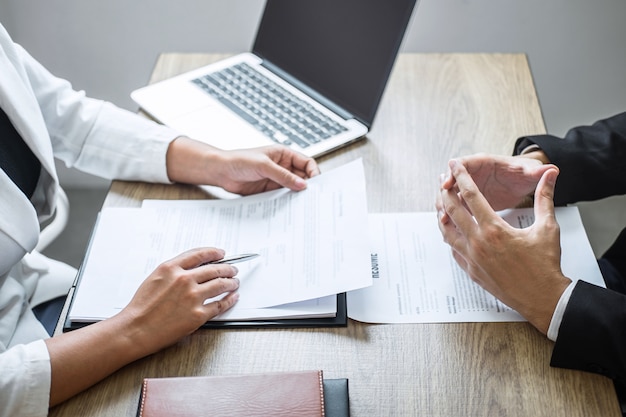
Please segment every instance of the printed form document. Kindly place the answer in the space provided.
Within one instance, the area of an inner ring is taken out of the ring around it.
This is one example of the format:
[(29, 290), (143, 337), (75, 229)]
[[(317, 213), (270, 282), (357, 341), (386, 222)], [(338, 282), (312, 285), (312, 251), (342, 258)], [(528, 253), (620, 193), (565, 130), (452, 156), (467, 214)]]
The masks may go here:
[(238, 264), (240, 284), (240, 299), (233, 308), (220, 316), (221, 320), (277, 318), (327, 317), (336, 315), (337, 294), (372, 285), (367, 224), (367, 206), (363, 165), (360, 159), (308, 180), (308, 188), (300, 193), (282, 189), (251, 196), (225, 200), (167, 201), (146, 201), (141, 208), (104, 208), (100, 214), (69, 315), (72, 321), (93, 321), (111, 317), (127, 305), (143, 280), (161, 263), (189, 249), (206, 246), (223, 248), (228, 256), (243, 253), (257, 253), (262, 255), (254, 260)]
[[(436, 212), (421, 213), (392, 213), (370, 214), (369, 219), (373, 286), (347, 293), (348, 315), (351, 319), (372, 323), (413, 323), (525, 321), (523, 317), (474, 283), (458, 265), (452, 256), (450, 247), (445, 243), (438, 228)], [(605, 285), (582, 223), (577, 207), (558, 207), (556, 211), (556, 218), (560, 225), (563, 273), (571, 279), (583, 279), (599, 286)], [(522, 228), (531, 225), (534, 221), (533, 208), (502, 211), (501, 215), (510, 225)]]

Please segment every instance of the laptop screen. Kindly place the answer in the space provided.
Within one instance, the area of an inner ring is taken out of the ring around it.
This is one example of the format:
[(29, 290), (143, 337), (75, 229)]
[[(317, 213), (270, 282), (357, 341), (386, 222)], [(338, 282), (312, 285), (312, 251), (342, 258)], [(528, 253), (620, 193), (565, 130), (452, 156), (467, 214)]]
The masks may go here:
[(268, 0), (260, 24), (252, 52), (286, 72), (347, 111), (369, 127), (372, 123), (411, 15), (417, 0)]

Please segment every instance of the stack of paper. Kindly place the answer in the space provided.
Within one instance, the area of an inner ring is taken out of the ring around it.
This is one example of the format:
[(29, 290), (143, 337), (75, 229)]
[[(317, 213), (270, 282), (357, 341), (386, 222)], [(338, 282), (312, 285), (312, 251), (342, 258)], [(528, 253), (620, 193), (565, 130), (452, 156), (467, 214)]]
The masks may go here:
[(337, 294), (371, 285), (367, 223), (367, 211), (364, 174), (361, 159), (309, 180), (306, 191), (294, 192), (283, 189), (247, 197), (225, 200), (167, 201), (145, 201), (141, 208), (107, 208), (102, 211), (84, 264), (69, 315), (71, 322), (91, 322), (111, 317), (127, 305), (143, 280), (162, 262), (192, 248), (210, 246), (224, 249), (226, 254), (257, 253), (262, 255), (253, 261), (238, 264), (240, 283), (240, 298), (236, 306), (215, 319), (224, 321), (280, 318), (331, 317), (337, 314)]
[[(309, 180), (307, 191), (293, 192), (283, 189), (253, 196), (222, 200), (169, 201), (146, 200), (141, 208), (109, 208), (102, 211), (84, 264), (69, 315), (70, 323), (93, 322), (113, 316), (126, 306), (141, 283), (159, 264), (191, 248), (209, 246), (225, 249), (227, 255), (252, 252), (262, 255), (255, 260), (239, 264), (240, 299), (233, 308), (213, 320), (219, 322), (336, 317), (341, 304), (344, 325), (347, 316), (358, 321), (382, 323), (521, 321), (522, 317), (473, 282), (456, 264), (438, 229), (436, 213), (395, 213), (367, 214), (364, 173), (361, 159)], [(561, 227), (562, 269), (566, 276), (605, 286), (576, 206), (556, 209), (557, 219)], [(514, 227), (526, 227), (534, 222), (533, 209), (517, 209), (500, 213)]]

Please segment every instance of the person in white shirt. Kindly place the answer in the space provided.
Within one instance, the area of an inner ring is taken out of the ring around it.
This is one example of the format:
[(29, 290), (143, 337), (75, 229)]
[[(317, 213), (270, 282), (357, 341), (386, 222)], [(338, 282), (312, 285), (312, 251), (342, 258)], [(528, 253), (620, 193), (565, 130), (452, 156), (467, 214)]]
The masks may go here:
[[(298, 190), (306, 189), (306, 179), (320, 173), (315, 161), (281, 146), (226, 152), (183, 136), (178, 132), (105, 102), (86, 97), (84, 92), (74, 90), (69, 82), (52, 75), (20, 46), (14, 43), (4, 28), (0, 25), (0, 110), (2, 123), (0, 137), (0, 416), (46, 416), (50, 406), (60, 403), (132, 361), (162, 349), (194, 331), (209, 319), (231, 307), (238, 299), (237, 268), (229, 265), (198, 265), (224, 257), (224, 251), (214, 248), (195, 248), (161, 264), (143, 283), (128, 306), (113, 318), (51, 338), (33, 313), (32, 307), (66, 294), (76, 272), (73, 268), (47, 258), (33, 250), (37, 243), (41, 224), (53, 214), (59, 185), (53, 158), (61, 159), (66, 165), (105, 178), (170, 183), (174, 182), (214, 185), (239, 194), (250, 194), (283, 187)], [(204, 305), (204, 300), (222, 294), (226, 295), (219, 301)]]

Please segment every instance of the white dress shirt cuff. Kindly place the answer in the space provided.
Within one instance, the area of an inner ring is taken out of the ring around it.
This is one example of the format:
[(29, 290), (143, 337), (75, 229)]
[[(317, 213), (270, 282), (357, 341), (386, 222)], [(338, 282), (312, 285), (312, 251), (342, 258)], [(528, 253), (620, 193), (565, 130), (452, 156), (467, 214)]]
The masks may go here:
[(24, 345), (18, 345), (0, 354), (0, 397), (0, 416), (43, 417), (48, 415), (49, 400), (51, 383), (51, 370), (49, 353), (43, 339)]
[(541, 148), (536, 144), (531, 144), (524, 148), (520, 153), (520, 155), (524, 155), (534, 151), (541, 150)]
[(565, 311), (567, 305), (575, 285), (575, 281), (572, 281), (565, 290), (562, 294), (558, 302), (552, 317), (548, 331), (547, 336), (550, 340), (555, 341), (557, 340), (559, 330)]

